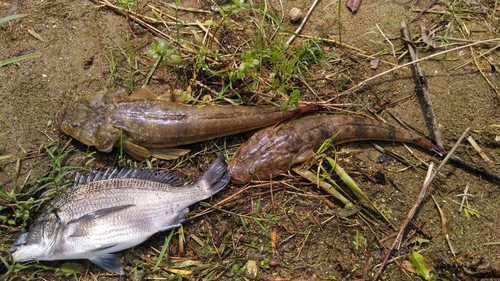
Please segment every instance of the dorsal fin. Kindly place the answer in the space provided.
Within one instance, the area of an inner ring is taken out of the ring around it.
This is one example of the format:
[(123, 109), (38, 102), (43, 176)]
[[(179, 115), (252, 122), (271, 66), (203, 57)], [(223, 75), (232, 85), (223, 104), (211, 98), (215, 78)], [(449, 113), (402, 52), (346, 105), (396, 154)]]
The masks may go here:
[(181, 180), (175, 175), (169, 172), (162, 172), (158, 173), (153, 170), (135, 168), (121, 167), (123, 168), (118, 168), (102, 170), (96, 170), (94, 169), (90, 172), (86, 174), (81, 174), (77, 173), (75, 176), (74, 186), (80, 185), (92, 182), (111, 179), (120, 178), (120, 179), (129, 178), (139, 179), (164, 183), (174, 186), (179, 186), (183, 185), (183, 181)]
[(133, 92), (129, 97), (129, 99), (149, 100), (155, 100), (159, 97), (157, 95), (152, 92), (149, 88), (142, 88)]

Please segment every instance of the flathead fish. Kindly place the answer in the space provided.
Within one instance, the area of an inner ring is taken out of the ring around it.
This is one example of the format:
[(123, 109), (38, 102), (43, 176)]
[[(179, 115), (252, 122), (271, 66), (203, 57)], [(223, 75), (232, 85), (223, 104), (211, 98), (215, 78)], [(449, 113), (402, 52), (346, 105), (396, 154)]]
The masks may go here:
[(206, 106), (200, 107), (173, 102), (168, 97), (158, 96), (144, 88), (133, 93), (129, 96), (127, 91), (123, 89), (96, 92), (70, 103), (55, 114), (55, 123), (60, 130), (87, 145), (94, 146), (100, 151), (109, 152), (121, 144), (124, 150), (137, 160), (142, 160), (151, 156), (164, 159), (175, 159), (189, 150), (171, 148), (182, 145), (189, 144), (269, 126), (311, 110), (317, 110), (319, 106), (305, 106), (292, 110), (284, 111), (277, 107), (271, 106)]
[(444, 152), (430, 141), (400, 128), (369, 118), (344, 115), (317, 115), (300, 118), (258, 131), (242, 145), (230, 163), (228, 168), (233, 182), (242, 184), (253, 180), (266, 180), (288, 171), (291, 165), (304, 162), (314, 157), (315, 153), (325, 140), (337, 134), (332, 141), (332, 145), (361, 140), (379, 140), (398, 141), (412, 143), (432, 152), (439, 154)]
[(113, 253), (138, 245), (156, 233), (178, 227), (184, 220), (189, 205), (207, 198), (218, 192), (228, 183), (230, 178), (222, 154), (198, 181), (184, 186), (182, 181), (174, 175), (168, 172), (157, 174), (153, 171), (133, 168), (125, 168), (103, 171), (95, 171), (83, 176), (77, 176), (74, 187), (50, 202), (36, 218), (28, 231), (23, 231), (10, 249), (14, 260), (18, 262), (42, 260), (88, 259), (97, 265), (111, 272), (123, 274), (121, 263)]

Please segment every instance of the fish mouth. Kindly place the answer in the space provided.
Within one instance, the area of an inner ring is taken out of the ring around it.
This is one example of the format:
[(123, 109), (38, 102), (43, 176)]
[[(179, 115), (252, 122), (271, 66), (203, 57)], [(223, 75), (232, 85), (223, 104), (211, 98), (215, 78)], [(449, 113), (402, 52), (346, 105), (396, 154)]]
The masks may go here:
[(19, 248), (21, 247), (17, 246), (15, 246), (15, 245), (11, 247), (10, 250), (12, 257), (16, 262), (21, 262), (17, 256)]

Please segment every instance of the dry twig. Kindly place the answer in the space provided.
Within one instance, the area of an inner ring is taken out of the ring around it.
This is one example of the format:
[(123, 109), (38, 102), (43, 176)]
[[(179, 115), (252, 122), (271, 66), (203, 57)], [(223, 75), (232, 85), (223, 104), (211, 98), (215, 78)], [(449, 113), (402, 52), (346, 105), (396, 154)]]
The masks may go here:
[[(419, 90), (419, 93), (423, 99), (425, 103), (426, 109), (427, 121), (431, 123), (434, 137), (437, 145), (440, 149), (444, 151), (444, 144), (442, 140), (441, 135), (436, 119), (430, 98), (430, 94), (428, 89), (427, 80), (419, 62), (416, 62), (413, 66), (414, 73), (415, 77), (415, 81)], [(401, 24), (403, 31), (403, 35), (406, 42), (408, 46), (409, 53), (412, 61), (418, 60), (418, 52), (417, 48), (413, 45), (409, 28), (404, 20)]]

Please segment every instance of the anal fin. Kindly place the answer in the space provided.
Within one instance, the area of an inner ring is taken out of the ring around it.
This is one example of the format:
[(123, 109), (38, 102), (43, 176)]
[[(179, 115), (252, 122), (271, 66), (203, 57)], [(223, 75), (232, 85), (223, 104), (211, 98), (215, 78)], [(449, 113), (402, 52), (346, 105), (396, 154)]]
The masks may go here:
[(153, 149), (149, 149), (150, 154), (154, 157), (161, 159), (168, 160), (173, 160), (178, 158), (186, 154), (191, 150), (187, 149), (167, 148), (162, 148), (160, 149), (157, 148)]
[(89, 260), (100, 267), (110, 272), (122, 275), (124, 274), (122, 266), (120, 261), (116, 255), (112, 254), (104, 254), (104, 255), (94, 258), (90, 258)]
[(157, 231), (159, 232), (169, 230), (180, 226), (180, 225), (185, 219), (185, 215), (189, 210), (188, 208), (184, 208), (180, 213), (174, 214), (176, 215), (173, 219), (173, 220), (169, 222), (170, 223)]

